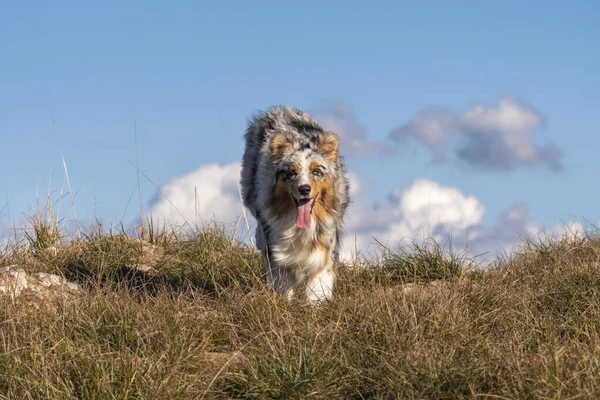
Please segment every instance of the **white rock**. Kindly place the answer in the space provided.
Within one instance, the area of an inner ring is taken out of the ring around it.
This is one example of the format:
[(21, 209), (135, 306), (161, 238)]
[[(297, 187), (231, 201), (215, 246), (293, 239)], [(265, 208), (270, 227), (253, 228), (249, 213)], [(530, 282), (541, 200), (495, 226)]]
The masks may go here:
[(26, 272), (21, 268), (13, 268), (16, 266), (8, 266), (10, 267), (5, 267), (0, 270), (0, 291), (5, 294), (9, 294), (13, 297), (19, 296), (23, 290), (27, 288), (28, 284)]
[(12, 266), (8, 266), (0, 268), (0, 275), (1, 275), (9, 271), (13, 268), (17, 266), (15, 265), (10, 265)]
[(80, 290), (80, 286), (74, 283), (70, 282), (66, 282), (66, 287), (71, 291), (75, 292), (79, 292)]
[(57, 291), (68, 292), (79, 292), (81, 288), (77, 284), (69, 282), (64, 278), (57, 275), (40, 272), (29, 275), (24, 270), (15, 265), (0, 268), (0, 291), (2, 294), (9, 295), (13, 298), (18, 297), (25, 289), (36, 295), (39, 299), (57, 294)]
[(57, 276), (57, 275), (40, 272), (33, 275), (37, 277), (41, 284), (47, 287), (53, 285), (60, 285), (64, 282), (61, 281), (61, 277)]

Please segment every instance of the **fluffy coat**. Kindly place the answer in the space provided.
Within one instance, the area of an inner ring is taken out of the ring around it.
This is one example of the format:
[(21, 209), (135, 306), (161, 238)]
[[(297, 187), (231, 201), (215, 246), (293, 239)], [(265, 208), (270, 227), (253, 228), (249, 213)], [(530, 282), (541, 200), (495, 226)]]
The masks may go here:
[(249, 121), (245, 136), (245, 149), (242, 162), (241, 183), (243, 203), (257, 221), (256, 243), (265, 261), (265, 271), (273, 289), (291, 298), (299, 284), (306, 283), (306, 300), (317, 301), (331, 298), (335, 276), (335, 267), (338, 262), (343, 232), (343, 219), (349, 203), (349, 183), (342, 159), (338, 152), (339, 137), (335, 134), (326, 131), (305, 112), (287, 107), (278, 106), (255, 115)]

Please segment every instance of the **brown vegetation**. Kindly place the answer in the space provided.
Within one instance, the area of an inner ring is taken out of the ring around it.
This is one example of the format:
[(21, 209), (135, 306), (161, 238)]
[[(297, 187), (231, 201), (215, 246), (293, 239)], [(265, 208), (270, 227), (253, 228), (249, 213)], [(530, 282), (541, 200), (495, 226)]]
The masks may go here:
[(342, 266), (334, 300), (318, 307), (272, 295), (263, 285), (260, 256), (227, 236), (226, 232), (213, 226), (188, 239), (154, 232), (149, 241), (98, 232), (70, 242), (46, 227), (40, 241), (32, 234), (28, 245), (12, 246), (0, 255), (0, 266), (17, 265), (30, 273), (41, 272), (59, 274), (83, 287), (85, 295), (63, 298), (50, 309), (0, 295), (0, 397), (17, 399), (116, 398), (186, 399), (209, 398), (563, 398), (575, 397), (594, 398), (600, 397), (600, 239), (596, 236), (524, 244), (518, 254), (488, 270), (464, 270), (459, 259), (435, 246), (416, 247), (408, 252), (386, 252), (379, 266), (363, 269)]

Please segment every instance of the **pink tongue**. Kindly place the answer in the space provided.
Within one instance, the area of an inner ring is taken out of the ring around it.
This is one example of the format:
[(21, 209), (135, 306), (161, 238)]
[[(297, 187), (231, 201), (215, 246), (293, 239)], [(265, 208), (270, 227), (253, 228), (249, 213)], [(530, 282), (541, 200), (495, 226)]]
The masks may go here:
[(312, 200), (299, 200), (298, 205), (298, 209), (296, 221), (296, 225), (298, 228), (305, 229), (309, 228), (311, 224), (311, 212)]

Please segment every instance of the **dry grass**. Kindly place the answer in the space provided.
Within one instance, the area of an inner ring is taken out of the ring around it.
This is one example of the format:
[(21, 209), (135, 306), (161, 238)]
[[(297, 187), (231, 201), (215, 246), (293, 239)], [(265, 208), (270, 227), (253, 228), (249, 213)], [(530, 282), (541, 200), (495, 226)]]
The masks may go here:
[[(434, 245), (402, 252), (388, 252), (380, 267), (358, 270), (341, 266), (334, 300), (318, 308), (272, 295), (262, 284), (260, 257), (213, 226), (188, 239), (153, 232), (154, 254), (148, 255), (149, 244), (122, 234), (95, 233), (61, 246), (62, 238), (47, 227), (37, 227), (44, 242), (39, 244), (34, 233), (26, 247), (12, 247), (0, 254), (0, 266), (19, 264), (28, 270), (59, 273), (86, 286), (86, 295), (62, 302), (57, 308), (34, 307), (0, 298), (0, 397), (15, 399), (125, 398), (154, 399), (242, 398), (595, 398), (600, 397), (600, 239), (595, 234), (578, 239), (538, 243), (524, 243), (520, 253), (484, 272), (462, 270), (457, 259)], [(134, 269), (137, 264), (152, 264), (152, 274)]]

